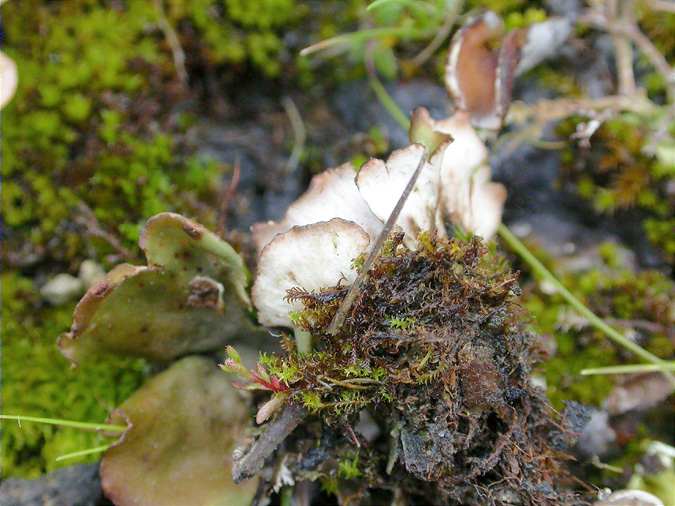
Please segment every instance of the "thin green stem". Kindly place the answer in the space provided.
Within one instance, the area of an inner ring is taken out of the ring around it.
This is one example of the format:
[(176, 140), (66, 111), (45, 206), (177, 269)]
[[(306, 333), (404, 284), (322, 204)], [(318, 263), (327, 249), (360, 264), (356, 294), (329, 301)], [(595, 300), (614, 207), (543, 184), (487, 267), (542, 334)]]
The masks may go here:
[(378, 78), (373, 73), (369, 80), (370, 85), (380, 102), (390, 115), (402, 128), (406, 130), (409, 128), (410, 122), (407, 116), (399, 107)]
[(285, 174), (289, 174), (295, 171), (299, 163), (300, 159), (305, 147), (306, 139), (306, 129), (299, 111), (293, 100), (288, 96), (282, 100), (282, 104), (288, 116), (292, 129), (294, 138), (292, 151), (285, 168)]
[(88, 449), (78, 451), (58, 456), (55, 460), (57, 461), (61, 461), (69, 459), (76, 458), (93, 454), (104, 452), (109, 449), (112, 445), (108, 444)]
[(436, 10), (434, 6), (430, 4), (425, 4), (421, 3), (416, 0), (375, 0), (367, 6), (366, 10), (371, 11), (390, 3), (396, 3), (403, 4), (410, 7), (419, 7), (423, 8), (428, 11), (434, 11)]
[(286, 486), (288, 487), (283, 487), (281, 491), (280, 498), (281, 506), (292, 506), (293, 502), (293, 487), (290, 487)]
[(362, 30), (343, 34), (321, 41), (305, 48), (300, 51), (300, 56), (305, 56), (339, 45), (365, 42), (365, 41), (378, 38), (395, 36), (396, 37), (403, 37), (413, 39), (419, 39), (428, 37), (434, 34), (429, 30), (416, 29), (408, 27), (382, 27)]
[(107, 424), (83, 422), (69, 420), (18, 415), (0, 415), (0, 420), (11, 420), (19, 422), (17, 423), (26, 422), (39, 423), (79, 429), (83, 430), (100, 431), (117, 432), (121, 433), (127, 430), (126, 426)]
[(655, 372), (675, 372), (675, 362), (670, 361), (659, 364), (634, 364), (622, 365), (585, 369), (581, 371), (581, 375), (601, 375), (624, 374)]
[(377, 98), (392, 118), (406, 131), (410, 129), (410, 121), (408, 117), (401, 109), (394, 99), (388, 92), (378, 77), (374, 66), (371, 61), (370, 65), (366, 64), (366, 68), (368, 72), (369, 79), (369, 83)]
[[(564, 299), (570, 305), (581, 315), (588, 320), (589, 324), (606, 334), (613, 341), (648, 362), (662, 366), (665, 362), (626, 337), (610, 326), (595, 314), (565, 287), (527, 248), (505, 225), (501, 224), (498, 230), (501, 237), (530, 267), (536, 274), (550, 282)], [(675, 378), (668, 374), (671, 381), (675, 384)]]

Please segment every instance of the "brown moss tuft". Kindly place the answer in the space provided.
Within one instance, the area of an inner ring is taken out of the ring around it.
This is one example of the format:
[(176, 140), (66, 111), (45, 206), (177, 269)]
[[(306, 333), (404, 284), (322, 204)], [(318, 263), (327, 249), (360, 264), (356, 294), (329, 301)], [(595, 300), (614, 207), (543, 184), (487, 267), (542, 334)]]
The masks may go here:
[[(519, 293), (517, 275), (507, 269), (503, 260), (476, 239), (466, 241), (421, 237), (419, 251), (408, 250), (397, 235), (369, 273), (366, 285), (336, 336), (325, 332), (347, 289), (343, 286), (329, 287), (314, 294), (300, 289), (289, 291), (288, 298), (302, 301), (305, 309), (293, 316), (296, 325), (314, 336), (315, 352), (299, 355), (290, 349), (284, 356), (264, 356), (262, 362), (269, 374), (286, 382), (290, 402), (303, 406), (310, 414), (282, 446), (279, 456), (298, 481), (319, 479), (344, 504), (390, 504), (393, 496), (409, 498), (409, 504), (583, 504), (574, 494), (562, 491), (568, 477), (561, 463), (566, 458), (559, 442), (569, 440), (564, 424), (556, 420), (541, 391), (530, 385), (530, 372), (539, 355), (533, 337), (522, 330), (515, 298)], [(374, 436), (363, 425), (364, 411), (372, 421), (364, 425), (379, 429)]]

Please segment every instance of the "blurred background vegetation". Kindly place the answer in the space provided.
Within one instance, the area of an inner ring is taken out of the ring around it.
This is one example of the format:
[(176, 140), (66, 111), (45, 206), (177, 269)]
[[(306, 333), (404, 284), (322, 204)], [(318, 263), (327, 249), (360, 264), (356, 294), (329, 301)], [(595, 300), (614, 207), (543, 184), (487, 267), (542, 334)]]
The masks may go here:
[[(414, 59), (443, 27), (446, 12), (489, 8), (503, 16), (509, 29), (544, 20), (551, 14), (546, 2), (535, 0), (392, 2), (385, 8), (367, 11), (367, 0), (60, 0), (11, 0), (2, 6), (4, 49), (18, 64), (20, 83), (15, 99), (2, 113), (3, 240), (2, 307), (2, 411), (99, 422), (141, 383), (150, 370), (142, 361), (111, 361), (73, 371), (55, 348), (55, 338), (69, 327), (75, 300), (51, 301), (41, 290), (55, 275), (66, 273), (76, 279), (86, 259), (106, 269), (120, 260), (140, 261), (136, 243), (141, 225), (153, 214), (168, 210), (186, 214), (213, 228), (217, 224), (220, 198), (233, 167), (198, 154), (190, 131), (202, 116), (215, 117), (247, 98), (247, 87), (261, 89), (276, 100), (292, 89), (320, 99), (343, 84), (368, 77), (363, 60), (366, 41), (382, 80), (424, 78), (441, 83), (448, 41), (421, 64)], [(568, 142), (562, 149), (563, 172), (559, 183), (587, 200), (597, 219), (629, 209), (639, 211), (639, 228), (667, 265), (675, 258), (672, 178), (675, 174), (675, 144), (662, 144), (651, 156), (643, 148), (652, 141), (650, 120), (626, 112), (601, 125), (589, 150)], [(616, 246), (609, 243), (600, 248), (600, 261), (588, 269), (566, 273), (564, 282), (602, 317), (651, 323), (642, 343), (664, 359), (674, 355), (672, 329), (674, 288), (668, 267), (636, 272), (625, 265)], [(557, 353), (542, 369), (554, 407), (561, 408), (563, 400), (572, 399), (598, 406), (608, 394), (615, 379), (607, 376), (579, 378), (580, 369), (631, 361), (621, 350), (585, 325), (561, 325), (569, 310), (560, 298), (525, 276), (524, 304), (532, 313), (532, 328), (556, 341)], [(40, 425), (2, 425), (2, 476), (34, 477), (58, 467), (55, 456), (98, 445), (97, 435)], [(670, 62), (675, 58), (675, 15), (639, 10), (640, 26)], [(527, 77), (556, 96), (579, 97), (584, 92), (573, 76), (553, 63), (534, 69)], [(343, 58), (319, 60), (299, 55), (300, 49), (325, 39), (355, 31), (332, 50)], [(640, 81), (656, 104), (666, 104), (666, 82), (640, 60)], [(567, 139), (583, 119), (572, 117), (557, 125), (558, 135)], [(376, 128), (366, 133), (379, 151), (388, 144)], [(536, 244), (529, 245), (556, 271), (556, 259)], [(630, 463), (638, 458), (640, 444), (632, 442), (637, 452), (616, 457)], [(303, 161), (322, 145), (307, 145)], [(383, 29), (378, 36), (364, 36), (363, 31)], [(666, 125), (671, 137), (675, 131), (675, 123)]]

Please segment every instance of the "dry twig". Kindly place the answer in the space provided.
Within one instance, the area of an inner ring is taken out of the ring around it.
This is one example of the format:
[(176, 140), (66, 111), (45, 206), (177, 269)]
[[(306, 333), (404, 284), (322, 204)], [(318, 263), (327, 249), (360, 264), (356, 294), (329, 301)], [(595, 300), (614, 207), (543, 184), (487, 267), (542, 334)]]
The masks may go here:
[(576, 114), (593, 116), (600, 112), (607, 111), (616, 113), (627, 111), (642, 114), (648, 114), (654, 111), (656, 106), (649, 100), (641, 94), (631, 96), (611, 95), (595, 99), (584, 98), (574, 99), (541, 100), (531, 105), (520, 102), (513, 103), (509, 111), (507, 122), (513, 124), (521, 124), (535, 122), (543, 125), (548, 122), (558, 120)]
[(583, 24), (587, 24), (599, 29), (606, 31), (614, 36), (623, 36), (631, 40), (636, 46), (647, 58), (655, 69), (661, 74), (665, 81), (670, 97), (675, 97), (675, 72), (660, 52), (651, 41), (639, 28), (634, 20), (630, 20), (625, 19), (615, 20), (608, 19), (606, 15), (596, 10), (590, 10), (581, 16), (578, 21)]
[(220, 197), (220, 206), (218, 211), (217, 230), (221, 238), (226, 238), (227, 221), (230, 205), (235, 195), (240, 179), (241, 168), (238, 157), (235, 161), (233, 168), (233, 173), (229, 183), (222, 191)]
[(392, 211), (375, 243), (372, 248), (359, 274), (353, 283), (342, 301), (327, 330), (328, 334), (335, 335), (344, 322), (351, 307), (359, 295), (368, 276), (368, 272), (378, 257), (385, 241), (391, 232), (406, 201), (413, 189), (421, 171), (425, 164), (427, 156), (425, 152), (421, 158), (415, 171), (411, 177), (397, 203)]
[(652, 10), (673, 13), (675, 13), (675, 1), (671, 0), (647, 0), (647, 4)]
[(119, 255), (125, 259), (129, 259), (134, 256), (124, 247), (119, 239), (113, 234), (104, 229), (90, 207), (82, 202), (77, 205), (77, 214), (74, 219), (76, 223), (84, 227), (87, 234), (93, 237), (97, 237), (103, 240), (111, 246)]
[(642, 114), (648, 114), (654, 111), (656, 106), (640, 93), (632, 96), (614, 95), (593, 99), (584, 98), (578, 99), (567, 99), (541, 100), (531, 105), (520, 102), (516, 102), (511, 105), (506, 121), (509, 125), (522, 125), (521, 129), (502, 135), (499, 142), (506, 146), (506, 153), (510, 152), (524, 142), (535, 143), (544, 148), (560, 149), (564, 145), (554, 142), (539, 141), (539, 138), (545, 126), (550, 122), (557, 121), (573, 115), (589, 116), (593, 120), (592, 129), (586, 129), (586, 133), (592, 134), (602, 122), (621, 112), (627, 111)]
[[(636, 86), (633, 67), (633, 51), (630, 39), (624, 34), (612, 33), (613, 42), (615, 49), (618, 78), (618, 91), (620, 95), (634, 95), (636, 92)], [(634, 7), (632, 0), (608, 0), (605, 6), (605, 17), (608, 21), (608, 25), (612, 26), (618, 23), (624, 23), (626, 26), (634, 24), (632, 11)]]
[(154, 0), (154, 4), (158, 14), (158, 20), (159, 26), (165, 37), (171, 51), (177, 76), (183, 85), (187, 85), (188, 81), (188, 75), (185, 64), (186, 58), (185, 53), (181, 45), (177, 34), (166, 15), (163, 4), (163, 0)]
[(242, 455), (235, 455), (232, 471), (235, 483), (248, 479), (256, 475), (262, 468), (265, 462), (273, 453), (285, 438), (289, 436), (307, 414), (304, 408), (293, 404), (289, 404), (276, 419), (265, 426), (264, 430), (246, 453)]

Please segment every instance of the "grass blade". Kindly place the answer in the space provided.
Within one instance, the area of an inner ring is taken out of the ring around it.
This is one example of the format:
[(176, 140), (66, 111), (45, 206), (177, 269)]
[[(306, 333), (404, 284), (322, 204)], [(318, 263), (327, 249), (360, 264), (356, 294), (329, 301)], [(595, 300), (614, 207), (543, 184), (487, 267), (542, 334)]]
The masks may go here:
[(653, 372), (675, 372), (675, 362), (670, 361), (659, 364), (631, 364), (585, 369), (581, 371), (581, 375), (602, 375), (627, 374)]
[(376, 95), (382, 106), (386, 109), (389, 114), (403, 129), (408, 130), (410, 123), (408, 118), (399, 107), (378, 78), (374, 75), (372, 75), (369, 80), (370, 85)]
[[(500, 236), (530, 267), (532, 271), (552, 284), (567, 303), (571, 306), (595, 328), (607, 335), (611, 340), (648, 362), (662, 367), (666, 362), (623, 335), (600, 318), (594, 313), (575, 296), (549, 271), (505, 225), (501, 224), (498, 230)], [(664, 371), (674, 385), (675, 378), (670, 374)]]
[(428, 30), (416, 29), (408, 27), (382, 27), (362, 30), (339, 35), (324, 40), (309, 46), (300, 51), (300, 56), (305, 56), (325, 50), (335, 46), (361, 43), (373, 39), (385, 37), (399, 37), (411, 39), (418, 39), (427, 37), (434, 34)]
[(109, 445), (104, 445), (88, 449), (78, 451), (58, 456), (55, 460), (57, 461), (61, 461), (69, 459), (76, 458), (93, 454), (104, 452), (113, 445), (107, 444)]
[(375, 0), (367, 6), (366, 10), (370, 12), (384, 6), (388, 4), (395, 3), (401, 4), (408, 7), (412, 9), (423, 10), (432, 13), (436, 12), (437, 10), (436, 6), (428, 3), (422, 2), (418, 0)]
[(24, 422), (39, 423), (64, 427), (74, 428), (82, 430), (100, 431), (117, 432), (121, 433), (128, 429), (126, 426), (99, 423), (81, 422), (70, 420), (51, 418), (17, 415), (0, 415), (0, 420), (9, 420), (16, 421), (19, 423)]

